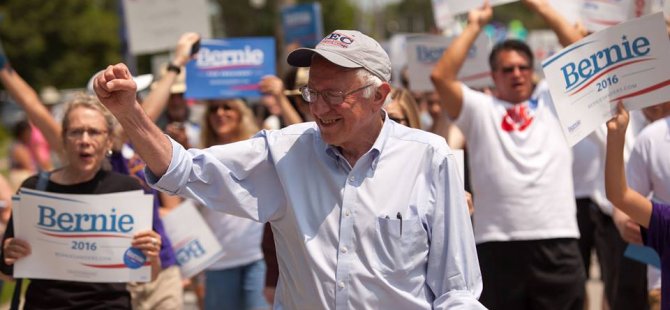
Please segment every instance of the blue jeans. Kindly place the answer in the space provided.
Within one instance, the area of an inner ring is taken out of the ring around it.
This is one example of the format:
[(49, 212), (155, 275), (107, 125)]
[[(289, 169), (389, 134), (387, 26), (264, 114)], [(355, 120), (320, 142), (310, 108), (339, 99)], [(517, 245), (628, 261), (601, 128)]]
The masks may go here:
[(262, 259), (249, 264), (228, 269), (205, 271), (205, 310), (224, 309), (268, 309), (269, 307), (263, 295), (265, 280), (266, 266), (264, 260)]

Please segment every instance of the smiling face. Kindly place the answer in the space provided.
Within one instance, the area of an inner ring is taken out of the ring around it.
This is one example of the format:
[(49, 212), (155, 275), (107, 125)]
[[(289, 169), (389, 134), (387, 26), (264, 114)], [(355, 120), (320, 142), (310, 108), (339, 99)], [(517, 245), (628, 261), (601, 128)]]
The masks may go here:
[(112, 141), (108, 126), (104, 116), (100, 111), (84, 107), (78, 107), (69, 111), (67, 116), (66, 128), (63, 128), (64, 134), (64, 146), (67, 159), (69, 164), (66, 168), (70, 175), (76, 175), (80, 181), (91, 180), (100, 168), (107, 152), (112, 146)]
[(520, 103), (529, 99), (532, 93), (533, 88), (532, 79), (532, 67), (527, 56), (515, 50), (501, 50), (496, 57), (496, 66), (492, 71), (492, 75), (499, 98), (512, 103)]
[(341, 91), (345, 93), (358, 89), (368, 84), (368, 81), (364, 81), (355, 70), (342, 68), (329, 62), (321, 57), (316, 56), (312, 59), (308, 87), (319, 93), (315, 102), (309, 103), (311, 113), (319, 127), (322, 139), (329, 144), (341, 147), (344, 152), (350, 151), (355, 152), (362, 149), (368, 150), (374, 142), (382, 126), (382, 121), (380, 111), (389, 88), (387, 84), (383, 84), (378, 88), (369, 86), (373, 93), (369, 98), (365, 98), (365, 89), (353, 93), (346, 96), (341, 104), (331, 105), (325, 102), (320, 92), (327, 91)]

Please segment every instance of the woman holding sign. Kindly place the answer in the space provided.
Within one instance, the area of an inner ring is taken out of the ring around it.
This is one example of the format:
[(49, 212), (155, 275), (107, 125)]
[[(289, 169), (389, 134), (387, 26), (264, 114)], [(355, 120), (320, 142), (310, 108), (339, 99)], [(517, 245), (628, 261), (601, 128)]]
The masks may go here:
[[(51, 172), (47, 178), (36, 176), (31, 177), (22, 184), (23, 188), (42, 190), (55, 193), (76, 194), (104, 194), (142, 189), (139, 183), (133, 178), (103, 169), (103, 163), (112, 146), (112, 133), (114, 125), (114, 120), (110, 113), (93, 97), (81, 95), (71, 102), (66, 110), (62, 125), (61, 137), (67, 164), (62, 168)], [(96, 283), (54, 280), (32, 279), (26, 291), (25, 309), (59, 309), (70, 308), (93, 309), (131, 309), (130, 296), (124, 283)], [(13, 275), (13, 263), (31, 254), (31, 245), (26, 241), (15, 238), (11, 217), (2, 244), (2, 261), (0, 267), (2, 273)], [(157, 233), (149, 230), (141, 232), (133, 236), (132, 247), (140, 250), (152, 267), (152, 277), (160, 270), (158, 255), (162, 239)]]

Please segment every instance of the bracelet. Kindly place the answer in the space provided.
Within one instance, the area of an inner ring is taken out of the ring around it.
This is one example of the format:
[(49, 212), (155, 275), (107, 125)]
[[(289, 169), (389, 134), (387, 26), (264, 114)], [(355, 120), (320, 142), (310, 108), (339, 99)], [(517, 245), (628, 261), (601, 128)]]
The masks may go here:
[(176, 73), (177, 75), (180, 74), (181, 70), (182, 69), (178, 66), (173, 64), (174, 63), (169, 63), (166, 69), (168, 71), (172, 71)]

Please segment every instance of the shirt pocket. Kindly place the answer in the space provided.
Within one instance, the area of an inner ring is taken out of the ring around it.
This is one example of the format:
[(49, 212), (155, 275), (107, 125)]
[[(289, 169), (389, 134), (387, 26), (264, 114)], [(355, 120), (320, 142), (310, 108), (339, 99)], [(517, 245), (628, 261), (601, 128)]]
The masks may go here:
[(420, 218), (416, 217), (402, 220), (383, 217), (377, 217), (375, 237), (375, 248), (376, 252), (371, 261), (374, 269), (387, 277), (402, 277), (412, 273), (418, 268), (426, 269), (423, 267), (427, 260), (428, 246), (427, 234), (423, 227)]

